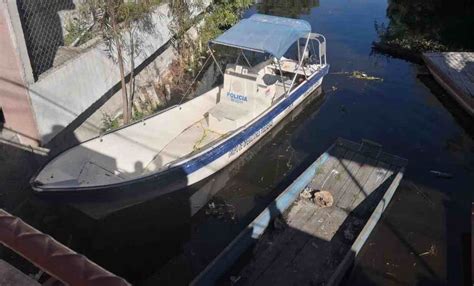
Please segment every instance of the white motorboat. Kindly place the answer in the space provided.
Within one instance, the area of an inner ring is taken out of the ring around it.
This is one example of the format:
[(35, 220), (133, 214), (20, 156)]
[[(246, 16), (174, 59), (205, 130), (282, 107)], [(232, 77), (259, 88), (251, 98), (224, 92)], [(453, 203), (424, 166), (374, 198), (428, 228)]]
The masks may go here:
[[(256, 14), (241, 21), (209, 43), (209, 51), (223, 76), (223, 84), (212, 89), (182, 104), (177, 105), (139, 121), (82, 143), (61, 153), (51, 160), (36, 174), (31, 183), (34, 190), (43, 193), (75, 193), (85, 191), (105, 192), (111, 190), (131, 191), (127, 186), (134, 184), (152, 184), (158, 186), (163, 194), (196, 183), (218, 171), (236, 159), (267, 133), (319, 86), (329, 69), (326, 59), (326, 41), (324, 36), (311, 32), (311, 25), (303, 20)], [(247, 65), (227, 64), (225, 68), (220, 67), (211, 49), (215, 44), (237, 49), (245, 60)], [(246, 53), (260, 53), (266, 56), (262, 61), (252, 66), (246, 57)], [(294, 49), (295, 59), (287, 56), (289, 49)]]

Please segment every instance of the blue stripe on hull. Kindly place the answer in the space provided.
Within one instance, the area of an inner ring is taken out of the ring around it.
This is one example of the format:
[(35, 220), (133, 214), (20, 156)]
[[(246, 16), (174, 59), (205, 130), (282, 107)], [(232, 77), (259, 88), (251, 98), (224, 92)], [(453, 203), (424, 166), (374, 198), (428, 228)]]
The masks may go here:
[(281, 113), (283, 112), (306, 92), (317, 82), (327, 74), (330, 66), (328, 65), (316, 74), (308, 81), (301, 86), (293, 93), (280, 103), (272, 110), (248, 128), (242, 131), (237, 135), (200, 156), (185, 163), (182, 167), (186, 174), (190, 174), (198, 170), (216, 160), (249, 138), (269, 123)]

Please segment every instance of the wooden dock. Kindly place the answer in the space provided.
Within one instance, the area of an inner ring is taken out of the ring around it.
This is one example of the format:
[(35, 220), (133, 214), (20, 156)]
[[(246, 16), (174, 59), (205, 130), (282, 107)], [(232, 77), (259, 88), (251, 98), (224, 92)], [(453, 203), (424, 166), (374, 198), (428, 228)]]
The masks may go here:
[(474, 53), (470, 52), (445, 52), (443, 53), (424, 53), (423, 58), (428, 68), (436, 80), (471, 116), (474, 116)]
[[(384, 210), (388, 205), (403, 175), (404, 168), (407, 163), (405, 159), (383, 152), (380, 145), (367, 141), (358, 144), (344, 139), (339, 140), (315, 162), (262, 213), (193, 281), (192, 285), (211, 285), (217, 281), (225, 273), (233, 266), (245, 249), (253, 245), (253, 257), (236, 273), (232, 273), (234, 284), (241, 285), (336, 285), (350, 266), (354, 258), (362, 247)], [(306, 195), (308, 190), (330, 192), (333, 199), (333, 206), (319, 207), (312, 199), (302, 198), (300, 194), (304, 188)]]

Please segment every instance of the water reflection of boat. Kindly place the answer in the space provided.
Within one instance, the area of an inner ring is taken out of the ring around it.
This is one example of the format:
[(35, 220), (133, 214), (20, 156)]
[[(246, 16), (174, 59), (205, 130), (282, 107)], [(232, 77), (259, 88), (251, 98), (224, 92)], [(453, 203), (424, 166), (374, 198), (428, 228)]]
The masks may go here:
[[(107, 194), (111, 191), (132, 191), (131, 185), (159, 185), (163, 194), (194, 184), (218, 171), (236, 159), (258, 141), (320, 85), (329, 68), (326, 62), (325, 39), (322, 35), (311, 33), (311, 26), (305, 21), (257, 14), (243, 20), (213, 41), (212, 44), (239, 49), (249, 67), (229, 64), (223, 72), (224, 84), (183, 104), (175, 106), (141, 121), (85, 142), (62, 153), (49, 162), (32, 180), (33, 189), (38, 192), (70, 194), (93, 190), (95, 194)], [(271, 57), (264, 61), (252, 66), (243, 51), (262, 53)], [(296, 45), (298, 53), (297, 59), (286, 58), (288, 50)], [(316, 42), (318, 49), (309, 50)]]

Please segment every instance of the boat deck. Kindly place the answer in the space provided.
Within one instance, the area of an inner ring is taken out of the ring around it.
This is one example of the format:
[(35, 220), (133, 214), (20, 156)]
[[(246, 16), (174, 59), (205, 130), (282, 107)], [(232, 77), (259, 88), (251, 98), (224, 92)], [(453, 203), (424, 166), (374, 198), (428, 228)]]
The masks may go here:
[(216, 140), (223, 135), (209, 128), (207, 120), (203, 118), (186, 129), (167, 144), (146, 167), (147, 171), (153, 171), (161, 168), (191, 153), (200, 149), (206, 145)]
[(436, 80), (455, 98), (471, 116), (474, 116), (474, 53), (470, 52), (446, 52), (442, 53), (424, 53), (423, 56), (425, 62)]
[[(339, 138), (336, 143), (307, 169), (245, 229), (226, 248), (193, 282), (192, 285), (206, 285), (220, 278), (229, 281), (222, 274), (232, 275), (233, 284), (242, 285), (334, 285), (339, 281), (375, 226), (383, 211), (388, 205), (402, 177), (407, 160), (384, 152), (379, 144), (365, 140), (360, 144)], [(251, 259), (234, 264), (249, 245), (254, 245)], [(330, 193), (327, 207), (316, 203), (316, 196), (323, 194), (319, 191), (325, 191)], [(274, 226), (266, 228), (269, 224)], [(228, 273), (230, 267), (234, 268)]]

